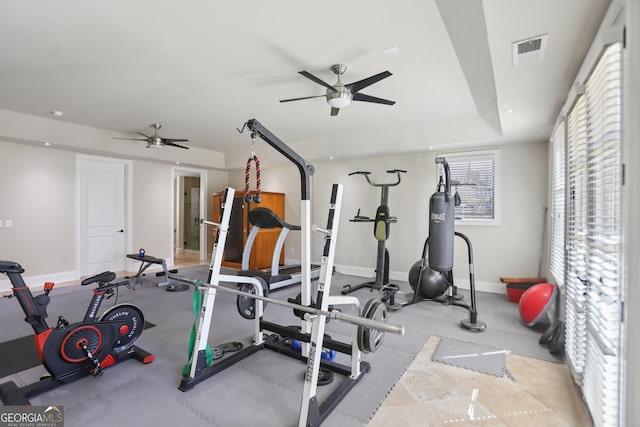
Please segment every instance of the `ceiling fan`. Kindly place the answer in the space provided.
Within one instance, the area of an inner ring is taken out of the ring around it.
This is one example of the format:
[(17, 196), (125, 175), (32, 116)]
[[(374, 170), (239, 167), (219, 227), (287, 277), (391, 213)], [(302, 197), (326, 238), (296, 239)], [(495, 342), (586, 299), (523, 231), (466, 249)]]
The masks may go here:
[(171, 146), (186, 149), (190, 149), (188, 147), (174, 143), (177, 142), (187, 142), (189, 139), (181, 139), (163, 138), (158, 135), (158, 131), (162, 126), (156, 123), (150, 125), (154, 130), (153, 135), (149, 136), (141, 132), (135, 131), (139, 134), (145, 138), (122, 138), (114, 137), (114, 139), (132, 140), (139, 141), (146, 141), (147, 143), (146, 148), (160, 148), (164, 146)]
[(338, 76), (338, 80), (334, 85), (330, 85), (306, 71), (300, 71), (299, 74), (327, 88), (326, 94), (322, 95), (280, 100), (280, 102), (286, 102), (302, 100), (320, 97), (324, 96), (331, 107), (331, 116), (337, 116), (340, 108), (348, 107), (352, 101), (358, 101), (375, 103), (389, 105), (394, 105), (396, 101), (392, 101), (360, 93), (359, 91), (379, 81), (392, 75), (388, 70), (378, 74), (353, 83), (347, 84), (342, 83), (340, 78), (345, 72), (347, 68), (345, 64), (335, 64), (329, 68)]

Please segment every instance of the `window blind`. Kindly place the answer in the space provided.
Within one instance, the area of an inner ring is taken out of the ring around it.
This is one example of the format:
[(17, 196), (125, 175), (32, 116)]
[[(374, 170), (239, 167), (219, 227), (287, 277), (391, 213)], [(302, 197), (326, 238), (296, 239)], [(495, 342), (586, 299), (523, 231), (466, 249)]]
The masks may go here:
[[(622, 77), (622, 47), (620, 42), (607, 47), (586, 81), (584, 95), (579, 97), (567, 117), (566, 186), (566, 289), (565, 294), (566, 339), (565, 346), (568, 363), (575, 378), (582, 391), (596, 426), (614, 426), (620, 424), (621, 328), (621, 294), (622, 237), (621, 220), (622, 170), (621, 155), (622, 101), (621, 97)], [(560, 174), (554, 147), (553, 170)], [(553, 241), (552, 252), (559, 249), (559, 242)]]
[(455, 207), (455, 220), (495, 220), (495, 156), (491, 154), (463, 155), (445, 155), (449, 166), (453, 192), (457, 191), (461, 201), (460, 205)]
[(551, 237), (550, 270), (555, 280), (555, 283), (562, 288), (564, 284), (565, 258), (565, 191), (566, 187), (565, 182), (565, 142), (566, 120), (563, 120), (556, 130), (552, 140), (552, 151), (553, 155), (552, 166), (552, 194), (551, 217)]
[(568, 116), (567, 129), (567, 181), (566, 246), (567, 250), (566, 268), (565, 312), (566, 320), (565, 351), (576, 382), (581, 386), (585, 360), (585, 346), (586, 324), (585, 309), (587, 253), (586, 242), (586, 181), (587, 147), (586, 102), (585, 96), (580, 96)]
[(607, 48), (586, 84), (588, 147), (587, 189), (588, 193), (587, 218), (588, 229), (587, 240), (587, 260), (588, 264), (586, 317), (587, 321), (587, 342), (584, 378), (584, 393), (596, 425), (601, 426), (618, 425), (619, 399), (621, 304), (621, 193), (622, 188), (621, 153), (621, 133), (622, 101), (621, 96), (622, 74), (622, 46), (619, 42)]

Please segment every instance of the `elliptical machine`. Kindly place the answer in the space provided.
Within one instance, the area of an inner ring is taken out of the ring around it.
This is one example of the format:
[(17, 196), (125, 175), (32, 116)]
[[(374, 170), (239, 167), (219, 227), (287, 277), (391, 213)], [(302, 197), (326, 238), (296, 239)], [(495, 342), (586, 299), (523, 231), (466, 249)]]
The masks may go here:
[(112, 296), (117, 288), (123, 285), (130, 286), (129, 280), (114, 282), (116, 274), (108, 271), (82, 280), (81, 285), (97, 284), (83, 321), (71, 324), (62, 316), (58, 317), (56, 328), (49, 327), (45, 319), (47, 315), (46, 308), (50, 301), (49, 295), (55, 284), (51, 282), (45, 283), (43, 293), (34, 297), (21, 276), (24, 270), (20, 264), (10, 261), (0, 261), (0, 272), (8, 276), (12, 286), (13, 294), (8, 297), (16, 297), (26, 316), (25, 321), (31, 325), (35, 333), (35, 344), (42, 363), (51, 376), (42, 377), (39, 382), (19, 387), (12, 381), (0, 384), (0, 398), (5, 405), (30, 405), (28, 398), (89, 375), (96, 377), (101, 377), (103, 369), (130, 358), (134, 358), (146, 364), (154, 361), (154, 355), (134, 345), (142, 333), (145, 321), (142, 313), (136, 306), (129, 304), (120, 304), (111, 308), (96, 320), (99, 308), (103, 299)]
[[(360, 215), (360, 210), (349, 222), (374, 222), (373, 234), (377, 242), (377, 254), (375, 274), (375, 279), (372, 281), (364, 282), (357, 285), (345, 285), (342, 290), (342, 295), (348, 294), (364, 287), (374, 289), (380, 291), (390, 288), (397, 290), (397, 285), (389, 284), (389, 253), (386, 247), (386, 241), (389, 237), (389, 224), (397, 222), (397, 218), (390, 216), (388, 204), (388, 199), (389, 187), (400, 185), (401, 179), (401, 173), (406, 173), (406, 170), (394, 169), (386, 171), (387, 173), (396, 174), (396, 181), (389, 183), (374, 183), (368, 176), (372, 173), (368, 171), (358, 171), (350, 173), (349, 176), (354, 175), (364, 175), (369, 185), (381, 188), (381, 193), (380, 204), (376, 210), (375, 219)], [(396, 307), (387, 306), (391, 309)]]
[[(449, 166), (445, 158), (439, 157), (434, 161), (443, 167), (444, 175), (440, 175), (436, 191), (429, 199), (429, 234), (424, 244), (422, 256), (412, 267), (409, 273), (409, 282), (414, 291), (413, 297), (409, 301), (399, 304), (403, 306), (410, 305), (422, 301), (433, 301), (448, 305), (453, 305), (466, 308), (469, 312), (469, 319), (463, 319), (459, 324), (464, 328), (474, 332), (481, 332), (486, 328), (486, 324), (477, 319), (478, 315), (476, 305), (474, 271), (472, 245), (467, 236), (454, 230), (455, 208), (458, 195), (451, 195), (451, 182)], [(468, 251), (471, 305), (464, 303), (461, 297), (457, 294), (453, 279), (454, 247), (454, 235), (462, 238), (467, 245)], [(389, 292), (385, 296), (386, 302), (396, 305), (394, 292)]]

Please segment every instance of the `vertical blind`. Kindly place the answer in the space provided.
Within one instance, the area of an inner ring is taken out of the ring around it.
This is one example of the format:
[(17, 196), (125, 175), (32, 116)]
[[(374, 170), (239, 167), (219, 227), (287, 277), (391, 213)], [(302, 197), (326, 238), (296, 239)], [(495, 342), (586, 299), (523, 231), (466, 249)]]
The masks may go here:
[(452, 191), (457, 191), (461, 200), (460, 205), (455, 207), (455, 220), (495, 220), (495, 156), (491, 154), (466, 155), (462, 156), (449, 154), (446, 158), (449, 166), (452, 184)]
[[(620, 42), (607, 47), (585, 83), (584, 94), (579, 97), (566, 120), (566, 229), (566, 280), (565, 303), (567, 359), (575, 379), (581, 389), (596, 426), (615, 426), (620, 424), (621, 314), (622, 279), (621, 275), (622, 257), (621, 197), (622, 193), (621, 137), (622, 119), (622, 47)], [(563, 161), (553, 155), (554, 184), (563, 168), (555, 162)], [(552, 252), (562, 250), (560, 240), (552, 240)]]

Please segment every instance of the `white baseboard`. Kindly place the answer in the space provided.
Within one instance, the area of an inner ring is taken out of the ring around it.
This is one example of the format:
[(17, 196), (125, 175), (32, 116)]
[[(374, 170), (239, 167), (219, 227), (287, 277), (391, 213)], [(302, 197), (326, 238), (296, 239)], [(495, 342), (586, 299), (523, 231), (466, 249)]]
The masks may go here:
[[(342, 265), (336, 265), (336, 271), (343, 274), (352, 275), (371, 278), (375, 278), (375, 269)], [(500, 294), (506, 294), (506, 292), (504, 284), (497, 282), (481, 281), (475, 280), (475, 285), (476, 291)], [(389, 280), (408, 282), (408, 273), (399, 271), (389, 271)], [(470, 280), (467, 278), (463, 279), (457, 278), (455, 280), (455, 285), (462, 289), (470, 290)]]
[[(43, 289), (45, 282), (51, 282), (58, 283), (74, 281), (78, 279), (75, 271), (69, 271), (65, 272), (61, 272), (34, 276), (23, 276), (23, 279), (26, 285), (34, 290)], [(0, 293), (11, 293), (11, 282), (7, 279), (5, 280), (0, 280)]]

